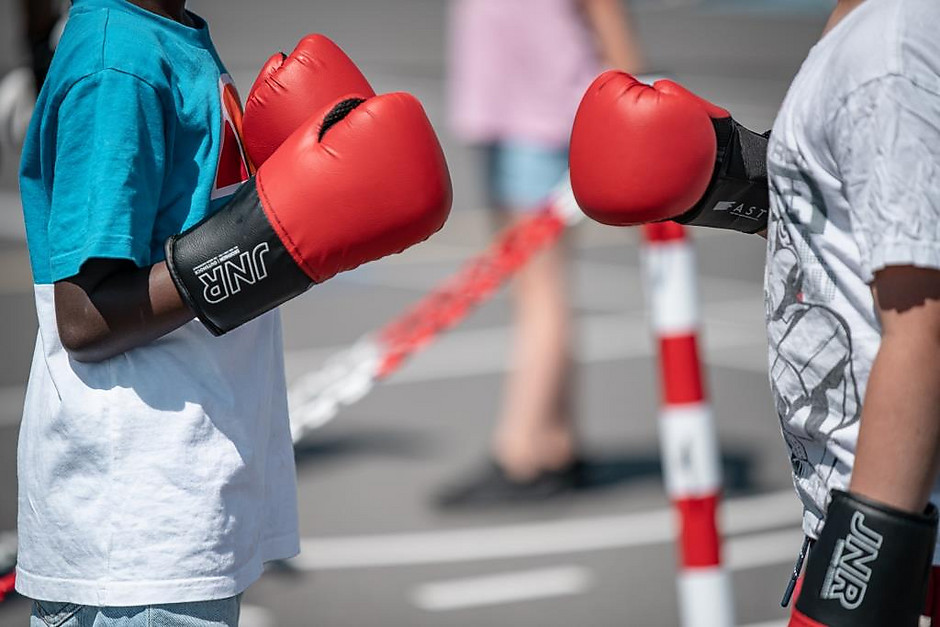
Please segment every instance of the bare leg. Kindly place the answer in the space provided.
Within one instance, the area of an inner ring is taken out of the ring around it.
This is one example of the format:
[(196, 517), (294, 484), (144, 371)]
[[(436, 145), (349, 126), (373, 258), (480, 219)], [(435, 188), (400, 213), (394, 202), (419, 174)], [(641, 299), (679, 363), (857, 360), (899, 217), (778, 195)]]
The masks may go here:
[[(512, 286), (513, 321), (512, 368), (506, 379), (499, 420), (491, 437), (490, 460), (478, 470), (446, 486), (436, 494), (435, 500), (440, 507), (484, 506), (540, 500), (565, 493), (581, 485), (583, 468), (577, 458), (578, 443), (571, 403), (572, 396), (571, 316), (566, 273), (568, 250), (563, 242), (535, 256), (518, 272)], [(492, 203), (498, 227), (506, 227), (513, 215), (501, 200), (518, 177), (537, 175), (541, 180), (552, 174), (550, 162), (534, 163), (535, 159), (552, 158), (551, 155), (508, 154), (509, 163), (502, 162), (502, 148), (487, 146), (485, 155)]]
[(568, 299), (566, 274), (567, 246), (563, 243), (537, 256), (520, 272), (513, 287), (514, 307), (514, 337), (512, 371), (508, 378), (500, 421), (494, 436), (493, 446), (496, 459), (510, 477), (517, 480), (530, 479), (541, 472), (562, 469), (574, 460), (576, 446), (576, 435), (571, 409), (571, 317)]

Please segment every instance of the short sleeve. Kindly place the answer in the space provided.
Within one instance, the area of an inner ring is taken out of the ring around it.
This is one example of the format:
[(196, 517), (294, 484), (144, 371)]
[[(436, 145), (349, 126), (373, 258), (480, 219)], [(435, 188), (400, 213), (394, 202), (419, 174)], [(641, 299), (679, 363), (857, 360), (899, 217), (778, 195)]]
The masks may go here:
[(904, 265), (940, 269), (940, 95), (902, 76), (889, 76), (869, 83), (851, 95), (840, 109), (834, 124), (833, 150), (843, 182), (845, 195), (850, 206), (853, 232), (861, 253), (863, 279), (872, 282), (874, 273), (889, 266)]
[(158, 94), (148, 83), (127, 73), (106, 69), (82, 79), (69, 90), (58, 111), (49, 227), (50, 259), (53, 282), (77, 274), (84, 262), (92, 258), (127, 259), (142, 267), (150, 264), (154, 225), (159, 207), (165, 169), (166, 149), (164, 110)]

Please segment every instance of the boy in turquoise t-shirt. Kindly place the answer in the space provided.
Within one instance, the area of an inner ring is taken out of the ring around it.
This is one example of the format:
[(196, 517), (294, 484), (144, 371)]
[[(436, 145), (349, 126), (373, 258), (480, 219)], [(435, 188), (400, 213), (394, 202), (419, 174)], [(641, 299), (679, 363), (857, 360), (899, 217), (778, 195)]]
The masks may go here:
[[(16, 590), (35, 600), (32, 624), (237, 625), (238, 595), (260, 575), (265, 561), (291, 557), (298, 552), (295, 476), (287, 413), (280, 322), (277, 311), (270, 312), (221, 337), (213, 337), (181, 303), (164, 265), (164, 241), (216, 210), (249, 175), (239, 136), (241, 110), (235, 89), (212, 44), (205, 21), (184, 9), (183, 0), (75, 0), (29, 131), (21, 167), (21, 188), (34, 281), (39, 330), (19, 442), (19, 557)], [(89, 298), (101, 315), (99, 329), (83, 307)]]
[[(450, 177), (440, 145), (419, 101), (404, 92), (376, 96), (353, 62), (325, 36), (305, 36), (291, 55), (274, 54), (250, 93), (241, 139), (242, 114), (238, 97), (211, 43), (205, 22), (175, 1), (76, 0), (37, 105), (21, 167), (21, 187), (40, 328), (30, 378), (18, 449), (20, 550), (16, 590), (35, 599), (35, 621), (58, 624), (236, 624), (239, 594), (261, 574), (264, 561), (289, 558), (298, 552), (296, 492), (277, 306), (338, 273), (421, 242), (443, 226), (451, 203)], [(249, 181), (246, 151), (260, 168)]]

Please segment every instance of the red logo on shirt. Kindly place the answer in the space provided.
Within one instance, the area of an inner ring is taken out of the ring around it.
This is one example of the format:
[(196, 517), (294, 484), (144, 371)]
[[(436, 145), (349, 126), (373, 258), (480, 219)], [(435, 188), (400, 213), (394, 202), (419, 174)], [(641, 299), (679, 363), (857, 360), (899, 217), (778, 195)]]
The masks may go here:
[(241, 102), (232, 78), (227, 74), (221, 74), (219, 81), (222, 119), (221, 144), (215, 182), (210, 196), (212, 200), (230, 195), (243, 183), (248, 179), (251, 169), (243, 146), (242, 121), (243, 112)]

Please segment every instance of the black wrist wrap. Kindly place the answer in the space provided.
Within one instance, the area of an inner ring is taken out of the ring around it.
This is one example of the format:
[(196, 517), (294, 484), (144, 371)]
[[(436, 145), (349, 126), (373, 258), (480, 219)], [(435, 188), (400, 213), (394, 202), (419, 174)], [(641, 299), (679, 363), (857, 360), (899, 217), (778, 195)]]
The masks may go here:
[(809, 556), (802, 590), (796, 605), (797, 610), (814, 620), (831, 627), (917, 627), (924, 604), (929, 572), (935, 547), (938, 519), (937, 509), (930, 503), (923, 515), (904, 512), (855, 494), (833, 490), (824, 527)]
[(713, 120), (717, 138), (716, 170), (711, 183), (702, 198), (692, 209), (674, 220), (683, 224), (734, 230), (746, 233), (755, 233), (766, 229), (769, 211), (769, 197), (766, 166), (768, 134), (761, 135), (748, 130), (729, 117)]
[(309, 288), (313, 282), (296, 264), (269, 223), (258, 197), (254, 178), (244, 183), (223, 208), (182, 233), (169, 238), (165, 246), (167, 264), (173, 280), (183, 299), (210, 331), (218, 336), (272, 309)]

